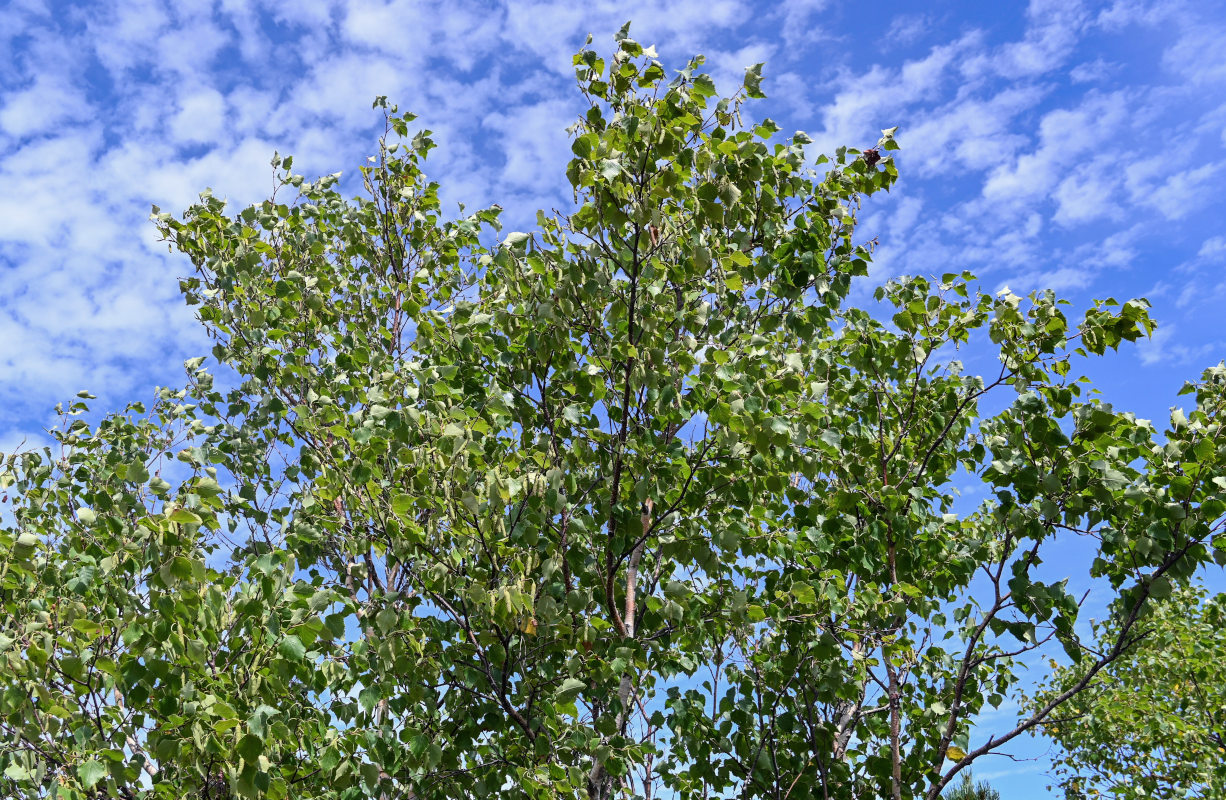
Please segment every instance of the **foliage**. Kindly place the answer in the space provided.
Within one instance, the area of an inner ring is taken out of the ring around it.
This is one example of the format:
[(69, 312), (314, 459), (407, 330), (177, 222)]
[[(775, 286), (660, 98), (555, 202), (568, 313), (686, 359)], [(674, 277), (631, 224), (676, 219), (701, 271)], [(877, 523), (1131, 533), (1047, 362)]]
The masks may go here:
[[(1122, 653), (1084, 649), (1074, 634), (1079, 605), (1063, 585), (1036, 578), (1044, 546), (1073, 535), (1101, 542), (1092, 572), (1116, 590), (1121, 643), (1150, 597), (1170, 590), (1210, 557), (1223, 503), (1220, 413), (1226, 368), (1209, 369), (1159, 444), (1155, 427), (1083, 394), (1074, 365), (1153, 330), (1143, 301), (1101, 301), (1072, 322), (1053, 294), (985, 296), (967, 274), (890, 281), (863, 308), (845, 304), (872, 253), (854, 234), (861, 201), (896, 181), (892, 130), (867, 155), (846, 148), (811, 162), (803, 133), (784, 140), (772, 122), (744, 123), (742, 102), (762, 96), (758, 66), (733, 98), (720, 99), (697, 58), (669, 82), (655, 55), (622, 32), (610, 60), (586, 48), (574, 58), (585, 109), (573, 128), (572, 211), (538, 215), (536, 230), (494, 238), (499, 208), (445, 220), (422, 165), (433, 141), (382, 99), (389, 127), (360, 199), (344, 199), (333, 176), (308, 182), (276, 158), (281, 194), (232, 216), (208, 193), (181, 218), (155, 213), (160, 232), (195, 268), (181, 287), (211, 335), (225, 385), (193, 358), (186, 387), (88, 425), (85, 398), (69, 407), (54, 450), (13, 454), (3, 464), (11, 504), (0, 539), (0, 738), (4, 796), (396, 798), (680, 796), (935, 798), (965, 767), (1044, 721), (1065, 696), (972, 743), (972, 721), (1015, 691), (1014, 658), (1056, 641), (1091, 670)], [(981, 378), (948, 358), (973, 339), (999, 353), (999, 370)], [(980, 479), (992, 498), (966, 517), (953, 514), (954, 486)]]
[(1000, 800), (1000, 793), (994, 789), (985, 781), (975, 782), (969, 770), (961, 772), (961, 780), (942, 796), (947, 800)]
[[(1044, 731), (1063, 747), (1056, 763), (1060, 782), (1069, 799), (1102, 796), (1125, 798), (1218, 798), (1226, 792), (1226, 594), (1207, 598), (1204, 589), (1193, 586), (1178, 590), (1154, 605), (1132, 635), (1141, 641), (1096, 676), (1089, 691), (1076, 696), (1044, 724)], [(1085, 676), (1085, 662), (1080, 666), (1065, 666), (1055, 671), (1036, 700), (1040, 703)], [(1118, 621), (1111, 619), (1095, 625), (1096, 638), (1109, 643), (1118, 637)]]

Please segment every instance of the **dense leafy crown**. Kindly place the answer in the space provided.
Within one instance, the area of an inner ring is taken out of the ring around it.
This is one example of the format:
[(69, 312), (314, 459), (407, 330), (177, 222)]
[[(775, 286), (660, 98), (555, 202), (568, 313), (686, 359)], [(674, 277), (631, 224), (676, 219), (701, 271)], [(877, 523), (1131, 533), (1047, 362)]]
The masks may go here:
[[(1155, 603), (1138, 643), (1106, 668), (1093, 690), (1077, 695), (1045, 722), (1046, 731), (1061, 747), (1056, 759), (1056, 777), (1070, 800), (1099, 797), (1133, 800), (1206, 800), (1226, 796), (1226, 594), (1208, 598), (1203, 587), (1184, 587)], [(1054, 667), (1052, 675), (1031, 703), (1042, 704), (1082, 678), (1088, 664)], [(1109, 620), (1095, 625), (1097, 637), (1109, 646), (1119, 635), (1119, 620)]]
[[(844, 305), (872, 249), (853, 237), (860, 201), (896, 180), (892, 130), (873, 149), (808, 160), (802, 133), (783, 140), (773, 122), (745, 122), (742, 101), (762, 96), (757, 66), (734, 97), (720, 100), (697, 58), (670, 81), (655, 54), (621, 33), (611, 59), (585, 48), (574, 59), (585, 108), (573, 128), (572, 210), (538, 214), (536, 230), (497, 236), (499, 208), (448, 221), (422, 166), (433, 141), (382, 99), (389, 127), (357, 200), (341, 197), (335, 175), (309, 183), (278, 158), (278, 195), (232, 216), (207, 193), (181, 219), (155, 214), (164, 237), (195, 266), (181, 288), (214, 339), (219, 379), (192, 359), (187, 387), (87, 425), (84, 399), (70, 406), (55, 449), (11, 455), (3, 464), (10, 505), (0, 537), (0, 793), (7, 797), (538, 798), (587, 796), (936, 797), (961, 769), (1039, 723), (1125, 648), (1150, 595), (1166, 593), (1210, 557), (1222, 510), (1221, 367), (1193, 386), (1196, 410), (1174, 416), (1161, 444), (1152, 425), (1082, 395), (1073, 363), (1151, 331), (1144, 301), (1098, 303), (1073, 323), (1054, 296), (981, 295), (968, 274), (903, 279), (881, 286), (866, 309)], [(1093, 573), (1118, 592), (1119, 648), (1088, 651), (1076, 640), (1077, 599), (1035, 577), (1044, 544), (1069, 535), (1099, 540)], [(1015, 658), (1055, 637), (1090, 677), (990, 736), (971, 722), (1013, 690)], [(973, 338), (991, 341), (1000, 369), (983, 378), (948, 358)], [(993, 498), (969, 516), (953, 514), (954, 484), (979, 478)], [(998, 414), (980, 416), (985, 396), (999, 389)]]

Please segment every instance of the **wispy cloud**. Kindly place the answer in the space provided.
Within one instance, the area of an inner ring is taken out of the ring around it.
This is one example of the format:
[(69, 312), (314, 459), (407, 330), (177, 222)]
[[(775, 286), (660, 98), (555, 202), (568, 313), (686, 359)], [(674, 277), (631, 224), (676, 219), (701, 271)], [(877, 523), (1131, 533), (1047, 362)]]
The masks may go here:
[(1219, 341), (1197, 342), (1178, 339), (1178, 335), (1180, 328), (1179, 324), (1171, 323), (1159, 327), (1149, 339), (1141, 341), (1138, 345), (1138, 354), (1142, 364), (1148, 366), (1163, 365), (1167, 366), (1199, 363), (1221, 353), (1226, 342)]
[(909, 44), (922, 38), (932, 27), (933, 21), (929, 14), (921, 13), (909, 13), (895, 16), (891, 21), (882, 42), (883, 47)]
[(984, 185), (983, 193), (986, 198), (1001, 203), (1025, 203), (1037, 198), (1048, 196), (1056, 187), (1069, 167), (1073, 167), (1086, 156), (1102, 146), (1098, 131), (1119, 126), (1126, 117), (1130, 103), (1124, 92), (1115, 92), (1108, 94), (1091, 93), (1074, 107), (1057, 109), (1044, 114), (1039, 123), (1037, 147), (1033, 151), (1021, 154), (1016, 160), (993, 171)]
[[(557, 180), (569, 155), (564, 127), (577, 115), (570, 56), (590, 31), (600, 48), (627, 19), (637, 40), (657, 44), (670, 69), (700, 51), (725, 92), (736, 88), (746, 65), (766, 60), (768, 102), (749, 110), (814, 133), (814, 152), (872, 143), (883, 126), (900, 124), (902, 180), (894, 197), (873, 202), (867, 217), (882, 240), (875, 276), (974, 267), (994, 281), (1089, 290), (1106, 274), (1124, 275), (1150, 230), (1135, 231), (1138, 215), (1187, 225), (1217, 204), (1213, 176), (1226, 158), (1226, 94), (1220, 87), (1219, 22), (1205, 21), (1194, 6), (1129, 0), (1105, 4), (1043, 0), (968, 24), (954, 15), (911, 12), (872, 21), (875, 29), (902, 48), (880, 48), (863, 30), (864, 17), (822, 0), (761, 4), (745, 0), (686, 0), (677, 3), (539, 0), (505, 3), (384, 0), (274, 2), (127, 0), (51, 7), (36, 0), (15, 0), (0, 7), (0, 52), (13, 67), (0, 83), (0, 327), (7, 353), (0, 361), (0, 385), (12, 387), (0, 427), (34, 419), (65, 391), (102, 383), (122, 393), (177, 374), (177, 362), (202, 344), (170, 278), (184, 266), (152, 246), (148, 205), (182, 208), (206, 185), (238, 205), (268, 192), (272, 150), (295, 154), (298, 168), (312, 173), (352, 171), (372, 149), (379, 122), (369, 103), (379, 93), (416, 112), (441, 145), (428, 167), (449, 204), (503, 201), (509, 217), (566, 200)], [(1130, 71), (1118, 50), (1102, 50), (1098, 40), (1149, 41), (1160, 27), (1162, 48), (1153, 77), (1118, 83)]]

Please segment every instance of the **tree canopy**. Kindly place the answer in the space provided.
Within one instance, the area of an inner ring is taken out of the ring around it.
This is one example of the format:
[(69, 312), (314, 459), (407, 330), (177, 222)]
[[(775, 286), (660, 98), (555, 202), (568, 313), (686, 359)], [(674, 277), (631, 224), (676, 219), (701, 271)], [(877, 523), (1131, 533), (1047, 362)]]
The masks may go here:
[[(1157, 603), (1136, 628), (1137, 644), (1105, 669), (1087, 692), (1077, 695), (1044, 723), (1045, 732), (1063, 747), (1056, 761), (1060, 785), (1071, 800), (1099, 796), (1125, 798), (1217, 798), (1226, 793), (1226, 594), (1209, 597), (1204, 589), (1195, 585), (1179, 589)], [(1055, 669), (1034, 702), (1042, 702), (1083, 678), (1085, 668), (1074, 665)], [(1109, 619), (1095, 625), (1096, 638), (1108, 644), (1118, 638), (1119, 620)]]
[[(154, 210), (158, 230), (193, 267), (181, 290), (214, 341), (214, 371), (191, 359), (185, 386), (89, 423), (88, 395), (68, 405), (53, 448), (9, 454), (0, 475), (9, 499), (0, 534), (0, 789), (6, 797), (533, 798), (623, 796), (934, 799), (968, 766), (1046, 721), (1127, 651), (1143, 611), (1223, 550), (1223, 366), (1187, 385), (1194, 407), (1173, 414), (1165, 432), (1086, 393), (1078, 365), (1153, 330), (1144, 300), (1103, 300), (1075, 316), (1051, 293), (986, 295), (968, 273), (867, 282), (873, 242), (855, 233), (862, 202), (897, 180), (892, 129), (870, 148), (812, 157), (809, 138), (748, 117), (747, 101), (763, 97), (759, 64), (734, 96), (721, 99), (698, 57), (673, 76), (623, 29), (609, 58), (585, 47), (574, 59), (580, 95), (567, 174), (574, 207), (538, 213), (533, 230), (501, 234), (497, 206), (448, 218), (424, 169), (432, 138), (382, 98), (387, 127), (360, 198), (343, 197), (336, 175), (308, 181), (277, 157), (278, 190), (269, 200), (234, 213), (207, 193), (180, 218)], [(1044, 548), (1069, 536), (1092, 540), (1098, 554), (1088, 572), (1115, 593), (1113, 636), (1091, 645), (1077, 639), (1078, 597), (1039, 576)], [(1079, 665), (1078, 677), (998, 731), (972, 726), (983, 711), (1018, 695), (1018, 658), (1053, 645)], [(990, 347), (999, 359), (982, 377), (954, 360), (962, 346)], [(979, 481), (989, 499), (968, 513), (955, 513), (955, 487)]]

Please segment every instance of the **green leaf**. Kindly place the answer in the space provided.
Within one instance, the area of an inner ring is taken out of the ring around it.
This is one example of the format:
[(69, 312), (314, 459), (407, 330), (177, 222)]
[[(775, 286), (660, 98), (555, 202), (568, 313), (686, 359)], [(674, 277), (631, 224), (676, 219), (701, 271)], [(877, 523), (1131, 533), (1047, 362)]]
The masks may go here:
[(73, 629), (87, 636), (95, 636), (102, 631), (102, 626), (92, 619), (82, 618), (78, 618), (73, 621), (72, 625)]
[(563, 682), (555, 694), (555, 699), (559, 702), (566, 703), (573, 702), (580, 692), (587, 688), (587, 684), (582, 680), (575, 678), (567, 678)]
[(710, 76), (704, 73), (693, 76), (693, 90), (695, 94), (701, 97), (710, 97), (715, 95), (717, 90)]
[(286, 658), (293, 661), (298, 661), (304, 659), (306, 652), (306, 648), (297, 636), (291, 634), (283, 637), (278, 644), (277, 649), (280, 654)]
[(360, 706), (368, 713), (372, 712), (382, 698), (381, 692), (376, 687), (365, 687), (359, 693), (358, 697)]
[(17, 560), (24, 560), (28, 559), (32, 556), (40, 541), (36, 535), (28, 532), (24, 532), (17, 537), (12, 547), (12, 555)]
[[(501, 207), (448, 209), (457, 188), (432, 182), (432, 134), (380, 97), (385, 133), (352, 183), (290, 175), (291, 158), (276, 155), (275, 194), (242, 210), (207, 192), (180, 216), (154, 211), (158, 235), (177, 254), (182, 291), (225, 369), (219, 380), (190, 361), (186, 383), (106, 415), (73, 401), (47, 447), (0, 457), (0, 724), (6, 792), (83, 794), (72, 770), (101, 760), (112, 772), (96, 785), (173, 797), (198, 795), (205, 776), (244, 798), (350, 798), (410, 787), (436, 797), (611, 797), (632, 787), (631, 773), (656, 758), (674, 795), (844, 797), (890, 787), (890, 715), (845, 713), (848, 703), (879, 707), (877, 679), (896, 669), (904, 797), (925, 794), (948, 741), (965, 751), (1014, 725), (982, 708), (1030, 702), (1023, 665), (1051, 674), (1029, 714), (1050, 702), (1058, 768), (1104, 785), (1066, 788), (1070, 797), (1120, 785), (1139, 797), (1164, 796), (1148, 777), (1226, 797), (1203, 732), (1221, 727), (1221, 603), (1185, 590), (1213, 557), (1226, 501), (1226, 364), (1193, 379), (1167, 433), (1118, 409), (1073, 370), (1086, 359), (1152, 331), (1147, 302), (1105, 300), (1076, 315), (1052, 292), (992, 295), (969, 273), (875, 280), (872, 224), (898, 209), (878, 195), (899, 177), (892, 128), (869, 150), (811, 153), (812, 138), (761, 120), (762, 65), (751, 66), (733, 96), (721, 98), (701, 56), (670, 74), (624, 29), (606, 58), (588, 47), (574, 55), (573, 159), (541, 197), (568, 197), (531, 216), (514, 195), (518, 231), (504, 232)], [(812, 720), (846, 720), (847, 753), (815, 766)], [(1094, 590), (1105, 620), (1089, 630), (1068, 587), (1037, 580), (1052, 569)], [(31, 755), (33, 740), (69, 770), (59, 777)], [(625, 720), (641, 699), (657, 736)], [(1118, 740), (1143, 769), (1120, 771)], [(105, 697), (106, 714), (81, 714), (88, 697)], [(1062, 694), (1094, 669), (1091, 691)], [(511, 162), (532, 142), (507, 138)], [(1110, 664), (1101, 656), (1146, 632)], [(1079, 530), (1078, 560), (1060, 548)], [(1015, 661), (1016, 637), (1037, 649)]]
[(202, 520), (200, 516), (193, 512), (187, 509), (179, 507), (174, 509), (171, 513), (169, 518), (171, 522), (182, 524), (190, 524), (197, 525), (202, 524)]
[(77, 774), (86, 789), (91, 789), (102, 780), (106, 777), (108, 771), (104, 764), (100, 761), (96, 759), (89, 759), (77, 765)]
[(197, 480), (192, 491), (204, 498), (219, 496), (223, 491), (218, 482), (214, 478), (205, 477)]
[(143, 460), (139, 459), (128, 464), (126, 471), (126, 479), (131, 482), (138, 483), (145, 483), (149, 478), (149, 473)]
[(246, 734), (240, 739), (236, 749), (237, 753), (246, 761), (250, 763), (254, 762), (264, 751), (264, 744), (261, 738), (251, 734)]
[(27, 782), (30, 778), (30, 774), (26, 768), (17, 762), (11, 762), (5, 769), (3, 775), (20, 784)]
[(763, 63), (759, 63), (746, 68), (743, 85), (749, 98), (763, 98), (766, 96), (761, 92), (761, 87)]
[(805, 583), (796, 583), (791, 587), (790, 592), (796, 599), (798, 603), (805, 606), (814, 605), (816, 602), (816, 595), (812, 586)]

